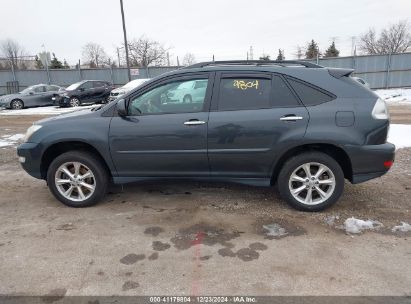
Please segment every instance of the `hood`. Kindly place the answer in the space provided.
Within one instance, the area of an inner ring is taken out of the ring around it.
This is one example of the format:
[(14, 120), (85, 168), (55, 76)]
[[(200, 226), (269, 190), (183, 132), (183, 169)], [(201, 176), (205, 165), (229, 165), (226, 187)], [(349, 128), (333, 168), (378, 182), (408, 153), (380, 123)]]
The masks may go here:
[(132, 90), (132, 88), (127, 88), (121, 87), (119, 88), (114, 89), (110, 92), (113, 93), (120, 94), (124, 94)]
[(94, 116), (97, 111), (93, 111), (92, 112), (90, 108), (86, 109), (73, 110), (73, 112), (66, 113), (51, 117), (40, 120), (35, 123), (36, 124), (44, 125), (58, 121), (66, 120), (70, 119), (74, 120), (78, 119), (82, 119), (86, 118), (90, 116)]
[(22, 96), (23, 96), (23, 95), (19, 93), (14, 93), (16, 94), (11, 94), (0, 96), (0, 101), (9, 100), (13, 99), (14, 98), (18, 98)]

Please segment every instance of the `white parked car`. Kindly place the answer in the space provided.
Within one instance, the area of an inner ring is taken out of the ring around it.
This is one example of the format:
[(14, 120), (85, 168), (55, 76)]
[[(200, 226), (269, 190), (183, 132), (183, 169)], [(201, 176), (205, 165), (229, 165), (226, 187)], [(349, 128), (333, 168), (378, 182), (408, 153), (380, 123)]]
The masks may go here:
[(136, 79), (129, 82), (123, 86), (116, 89), (112, 90), (110, 94), (109, 99), (110, 102), (122, 96), (140, 85), (149, 80), (150, 79)]
[(197, 80), (185, 82), (180, 85), (174, 90), (168, 92), (167, 96), (168, 102), (194, 103), (198, 102), (202, 102), (207, 87), (208, 79), (202, 80)]

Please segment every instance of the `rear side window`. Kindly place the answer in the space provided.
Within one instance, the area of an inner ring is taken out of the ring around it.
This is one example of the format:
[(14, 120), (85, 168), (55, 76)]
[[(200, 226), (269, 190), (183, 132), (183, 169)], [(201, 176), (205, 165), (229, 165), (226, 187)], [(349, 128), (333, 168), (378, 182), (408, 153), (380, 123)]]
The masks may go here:
[(328, 102), (334, 99), (334, 96), (331, 95), (324, 92), (319, 89), (313, 87), (297, 80), (287, 77), (287, 80), (293, 88), (305, 106), (314, 106), (323, 103)]
[(235, 110), (242, 110), (253, 109), (270, 108), (271, 106), (270, 100), (271, 90), (271, 79), (261, 78), (243, 78), (222, 78), (220, 82), (220, 86), (218, 110), (222, 111)]
[(272, 80), (273, 90), (273, 107), (295, 107), (300, 105), (298, 101), (287, 85), (283, 79), (279, 76), (274, 75)]

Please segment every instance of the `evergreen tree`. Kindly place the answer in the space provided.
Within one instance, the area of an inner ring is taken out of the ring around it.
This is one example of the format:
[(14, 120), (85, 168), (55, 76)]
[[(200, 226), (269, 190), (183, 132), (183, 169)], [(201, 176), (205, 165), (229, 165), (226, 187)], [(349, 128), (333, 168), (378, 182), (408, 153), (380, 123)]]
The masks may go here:
[(280, 49), (278, 50), (279, 52), (276, 60), (280, 61), (285, 60), (285, 57), (282, 50)]
[(332, 43), (326, 51), (324, 56), (327, 57), (338, 57), (340, 52), (338, 51), (340, 50), (336, 49), (335, 42), (333, 41)]
[(317, 58), (317, 54), (319, 56), (321, 56), (321, 52), (320, 54), (319, 51), (318, 45), (312, 38), (311, 42), (308, 43), (305, 55), (306, 57), (306, 59), (313, 59)]
[(259, 57), (259, 60), (265, 61), (269, 61), (270, 59), (270, 55), (264, 54), (263, 55)]
[(37, 69), (44, 69), (44, 65), (43, 64), (37, 55), (35, 57), (35, 65)]
[(53, 55), (53, 59), (51, 60), (50, 67), (52, 69), (61, 69), (63, 68), (63, 64), (58, 60), (54, 53), (51, 55)]
[(69, 69), (70, 67), (65, 59), (64, 58), (63, 66), (65, 69)]

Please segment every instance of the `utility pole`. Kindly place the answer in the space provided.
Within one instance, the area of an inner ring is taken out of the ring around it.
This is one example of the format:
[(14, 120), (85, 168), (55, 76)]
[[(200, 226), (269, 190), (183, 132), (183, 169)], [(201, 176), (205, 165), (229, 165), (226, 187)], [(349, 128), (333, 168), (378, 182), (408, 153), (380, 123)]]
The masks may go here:
[(177, 55), (177, 64), (178, 68), (180, 65), (179, 61), (179, 57)]
[(120, 58), (119, 47), (117, 47), (117, 51), (118, 61), (118, 66), (120, 69), (121, 65)]
[(212, 59), (213, 63), (215, 61), (215, 57), (213, 53)]
[(354, 55), (355, 48), (356, 36), (351, 36), (351, 45), (352, 43), (351, 50), (351, 56), (355, 56)]
[(167, 53), (167, 60), (168, 68), (170, 65), (170, 56), (168, 51)]
[(123, 4), (123, 0), (120, 0), (121, 11), (122, 19), (123, 30), (124, 38), (124, 42), (126, 57), (127, 72), (128, 76), (128, 81), (131, 81), (130, 66), (129, 62), (128, 49), (127, 37), (126, 30), (124, 13)]
[(249, 54), (250, 60), (253, 60), (253, 48), (254, 47), (250, 46), (250, 50)]

